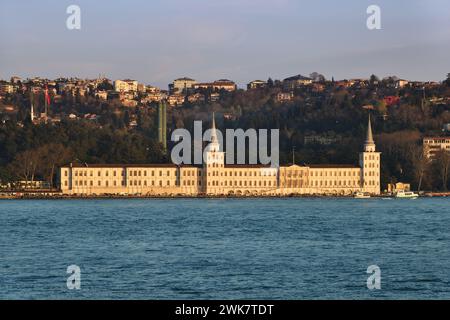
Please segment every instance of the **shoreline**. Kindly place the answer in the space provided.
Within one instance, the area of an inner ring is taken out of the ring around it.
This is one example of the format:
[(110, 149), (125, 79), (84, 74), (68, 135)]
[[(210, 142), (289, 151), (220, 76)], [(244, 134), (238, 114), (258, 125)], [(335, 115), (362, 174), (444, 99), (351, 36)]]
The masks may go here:
[[(321, 199), (355, 199), (353, 195), (319, 195), (307, 194), (265, 195), (254, 196), (250, 195), (242, 196), (233, 195), (225, 196), (197, 195), (190, 196), (186, 195), (99, 195), (93, 196), (71, 195), (64, 195), (59, 193), (49, 194), (43, 194), (16, 192), (19, 194), (12, 194), (13, 192), (6, 193), (0, 193), (0, 200), (113, 200), (136, 199), (262, 199), (266, 198), (275, 199), (298, 198)], [(437, 197), (441, 198), (450, 197), (450, 192), (428, 192), (422, 194), (419, 198), (430, 198)], [(391, 195), (381, 194), (363, 200), (378, 199), (384, 199), (388, 198), (397, 199)]]

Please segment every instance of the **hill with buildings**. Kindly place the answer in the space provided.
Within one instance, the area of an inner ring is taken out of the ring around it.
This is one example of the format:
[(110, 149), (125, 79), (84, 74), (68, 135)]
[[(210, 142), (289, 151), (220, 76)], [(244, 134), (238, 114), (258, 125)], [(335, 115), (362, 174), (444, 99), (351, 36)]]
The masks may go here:
[(216, 112), (217, 125), (219, 129), (231, 128), (280, 129), (280, 160), (282, 164), (290, 164), (293, 150), (298, 163), (338, 164), (357, 163), (357, 153), (362, 145), (368, 113), (372, 116), (373, 129), (377, 147), (382, 153), (382, 184), (400, 181), (411, 182), (416, 189), (441, 190), (448, 188), (449, 161), (448, 153), (438, 150), (430, 160), (423, 148), (423, 139), (427, 137), (444, 137), (448, 135), (450, 119), (450, 76), (442, 82), (418, 82), (391, 77), (380, 79), (373, 75), (367, 79), (328, 80), (317, 72), (308, 76), (298, 75), (281, 80), (256, 80), (249, 83), (246, 89), (238, 88), (234, 82), (227, 79), (205, 82), (185, 77), (174, 80), (166, 90), (128, 79), (112, 81), (104, 77), (96, 79), (22, 79), (14, 77), (7, 81), (0, 81), (0, 178), (3, 185), (27, 181), (44, 181), (51, 185), (55, 185), (57, 168), (70, 162), (89, 163), (115, 163), (136, 164), (169, 162), (168, 154), (172, 145), (169, 140), (167, 151), (158, 133), (161, 126), (158, 107), (162, 102), (167, 105), (164, 127), (168, 138), (175, 128), (185, 128), (192, 131), (194, 120), (202, 120), (210, 124), (212, 111)]

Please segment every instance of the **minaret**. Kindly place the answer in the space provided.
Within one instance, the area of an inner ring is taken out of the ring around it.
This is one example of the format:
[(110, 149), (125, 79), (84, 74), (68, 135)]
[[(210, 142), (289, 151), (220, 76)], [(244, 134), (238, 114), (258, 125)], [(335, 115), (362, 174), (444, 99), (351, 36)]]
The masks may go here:
[(165, 102), (161, 101), (158, 106), (158, 141), (162, 144), (164, 152), (166, 152), (167, 148), (167, 108)]
[(211, 138), (211, 142), (208, 146), (208, 151), (213, 152), (218, 152), (220, 148), (220, 144), (218, 139), (217, 136), (217, 131), (215, 123), (215, 114), (213, 111), (212, 119)]
[(361, 179), (360, 183), (363, 192), (367, 192), (373, 194), (380, 194), (380, 157), (381, 153), (376, 151), (376, 146), (373, 137), (370, 115), (369, 116), (366, 139), (364, 145), (364, 151), (360, 153), (359, 160), (361, 171)]
[(226, 153), (220, 151), (220, 144), (219, 140), (217, 136), (217, 131), (215, 121), (215, 117), (214, 112), (212, 118), (211, 137), (210, 142), (205, 150), (203, 170), (203, 191), (207, 194), (221, 194), (223, 191), (223, 186), (221, 186), (222, 182), (220, 176), (220, 172), (224, 167), (224, 154)]
[(33, 93), (34, 92), (30, 91), (30, 119), (32, 124), (34, 121), (34, 107), (33, 103), (34, 98)]
[(365, 142), (364, 147), (364, 151), (369, 152), (375, 152), (376, 147), (373, 139), (373, 135), (372, 131), (370, 113), (368, 122), (367, 133)]

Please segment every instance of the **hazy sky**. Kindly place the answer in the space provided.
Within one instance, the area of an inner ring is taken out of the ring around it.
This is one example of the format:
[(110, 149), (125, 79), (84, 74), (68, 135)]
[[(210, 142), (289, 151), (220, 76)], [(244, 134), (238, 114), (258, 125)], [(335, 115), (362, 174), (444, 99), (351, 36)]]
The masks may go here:
[[(24, 77), (38, 76), (52, 78), (61, 76), (96, 77), (101, 73), (112, 79), (128, 78), (163, 87), (177, 77), (188, 76), (200, 81), (208, 81), (224, 78), (235, 80), (241, 87), (250, 80), (271, 78), (280, 79), (297, 74), (307, 75), (314, 71), (322, 73), (329, 79), (333, 76), (337, 79), (368, 76), (373, 73), (381, 77), (392, 75), (415, 80), (443, 80), (450, 69), (450, 0), (348, 0), (344, 1), (326, 0), (307, 1), (299, 0), (58, 0), (25, 1), (21, 0), (0, 0), (0, 78), (7, 79), (13, 75)], [(71, 3), (81, 7), (81, 30), (67, 30), (66, 25), (66, 9)], [(366, 26), (367, 7), (372, 4), (380, 5), (382, 30), (368, 30)]]

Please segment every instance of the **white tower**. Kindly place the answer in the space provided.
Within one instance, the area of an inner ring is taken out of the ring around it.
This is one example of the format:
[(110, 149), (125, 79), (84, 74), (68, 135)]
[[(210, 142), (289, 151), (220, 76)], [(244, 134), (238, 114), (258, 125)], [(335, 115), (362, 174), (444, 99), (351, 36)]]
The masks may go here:
[(34, 122), (34, 109), (33, 102), (31, 102), (30, 118), (32, 123)]
[(34, 117), (34, 106), (33, 104), (34, 96), (32, 91), (30, 91), (30, 117), (31, 123), (33, 123), (35, 118)]
[(364, 151), (360, 153), (359, 159), (359, 163), (361, 168), (361, 183), (362, 191), (377, 195), (381, 193), (380, 186), (380, 157), (381, 153), (376, 151), (376, 146), (374, 141), (372, 132), (370, 114), (368, 124), (366, 140), (364, 146)]
[(215, 194), (219, 193), (222, 188), (221, 184), (222, 182), (220, 176), (221, 172), (224, 167), (224, 158), (225, 153), (220, 151), (220, 143), (217, 136), (217, 132), (215, 124), (215, 116), (213, 112), (213, 118), (211, 132), (211, 143), (206, 147), (205, 154), (205, 159), (203, 167), (203, 189), (206, 194)]

